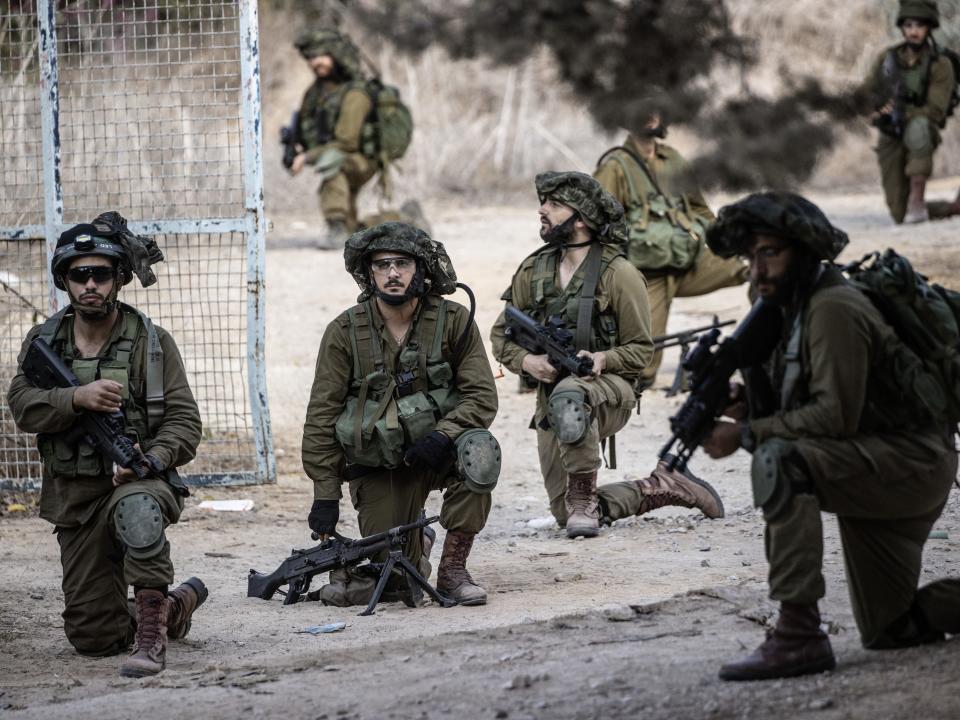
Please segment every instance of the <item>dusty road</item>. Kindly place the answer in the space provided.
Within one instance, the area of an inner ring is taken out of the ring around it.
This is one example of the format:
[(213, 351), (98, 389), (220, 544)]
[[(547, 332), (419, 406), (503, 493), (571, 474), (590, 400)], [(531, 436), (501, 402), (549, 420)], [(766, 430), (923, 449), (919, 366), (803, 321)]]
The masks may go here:
[[(36, 518), (0, 518), (0, 716), (13, 718), (174, 716), (328, 718), (615, 718), (960, 717), (959, 645), (954, 640), (932, 648), (880, 654), (861, 650), (849, 608), (835, 523), (826, 522), (828, 596), (824, 605), (840, 667), (831, 675), (742, 686), (719, 683), (716, 666), (758, 643), (772, 608), (765, 600), (761, 517), (751, 508), (744, 453), (718, 463), (697, 456), (691, 467), (716, 485), (726, 502), (727, 518), (705, 522), (692, 512), (669, 509), (618, 523), (593, 540), (568, 541), (555, 527), (537, 527), (548, 512), (537, 469), (534, 435), (526, 430), (533, 397), (516, 393), (512, 375), (499, 380), (501, 410), (493, 429), (504, 447), (505, 464), (488, 526), (479, 537), (470, 563), (474, 575), (491, 593), (487, 607), (448, 609), (383, 604), (373, 618), (309, 602), (291, 607), (244, 597), (248, 568), (273, 569), (291, 548), (310, 544), (304, 519), (312, 491), (298, 469), (300, 430), (320, 336), (329, 319), (352, 302), (357, 292), (338, 255), (310, 249), (312, 220), (276, 220), (267, 258), (268, 384), (281, 476), (277, 486), (200, 492), (189, 500), (180, 524), (169, 530), (179, 577), (197, 573), (212, 591), (187, 640), (170, 644), (167, 672), (145, 681), (117, 678), (117, 658), (93, 660), (78, 657), (63, 637), (57, 551), (49, 526)], [(533, 198), (527, 207), (459, 210), (428, 207), (437, 238), (445, 242), (459, 274), (479, 297), (477, 320), (485, 336), (499, 308), (498, 297), (520, 259), (537, 246)], [(954, 248), (960, 220), (902, 229), (889, 225), (877, 194), (814, 197), (854, 239), (844, 258), (893, 245), (941, 282), (960, 288), (960, 253)], [(601, 482), (649, 472), (677, 402), (654, 390), (644, 397), (641, 413), (618, 438), (619, 469), (601, 471)], [(677, 302), (671, 329), (742, 316), (746, 303), (742, 288)], [(923, 578), (957, 573), (960, 505), (955, 494), (938, 526), (948, 538), (929, 541)], [(204, 498), (253, 498), (253, 512), (208, 514), (195, 507)], [(344, 632), (316, 637), (296, 631), (336, 619), (348, 622)], [(344, 507), (344, 533), (357, 535), (353, 511)], [(668, 355), (660, 382), (667, 383), (677, 357)], [(934, 194), (953, 196), (952, 184), (934, 185)]]

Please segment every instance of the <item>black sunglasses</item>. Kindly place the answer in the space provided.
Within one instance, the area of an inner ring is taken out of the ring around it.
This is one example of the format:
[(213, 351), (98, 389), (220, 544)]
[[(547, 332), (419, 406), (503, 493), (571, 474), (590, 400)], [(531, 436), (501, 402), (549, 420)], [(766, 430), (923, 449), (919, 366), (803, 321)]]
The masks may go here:
[(92, 277), (97, 284), (102, 284), (117, 277), (115, 268), (108, 266), (99, 266), (79, 266), (71, 268), (67, 272), (67, 276), (70, 281), (80, 284), (85, 284)]

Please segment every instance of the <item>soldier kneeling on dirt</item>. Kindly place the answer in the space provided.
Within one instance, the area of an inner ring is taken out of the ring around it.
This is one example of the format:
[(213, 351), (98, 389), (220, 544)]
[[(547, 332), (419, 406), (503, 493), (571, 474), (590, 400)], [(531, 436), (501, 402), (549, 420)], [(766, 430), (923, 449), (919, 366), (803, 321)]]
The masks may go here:
[[(118, 290), (136, 275), (145, 287), (157, 280), (150, 266), (164, 258), (151, 239), (133, 235), (120, 215), (106, 212), (90, 224), (78, 224), (60, 235), (50, 268), (56, 287), (67, 292), (71, 304), (28, 332), (8, 394), (8, 403), (19, 429), (36, 433), (43, 469), (39, 515), (55, 525), (63, 565), (64, 629), (68, 639), (81, 655), (104, 656), (125, 652), (133, 641), (133, 652), (119, 667), (122, 676), (139, 677), (164, 670), (167, 640), (184, 638), (190, 628), (192, 614), (208, 595), (204, 584), (195, 577), (168, 592), (175, 576), (164, 528), (178, 520), (188, 491), (174, 469), (192, 460), (201, 437), (201, 420), (177, 346), (171, 336), (140, 311), (117, 300)], [(119, 412), (141, 452), (135, 469), (115, 468), (111, 459), (88, 443), (85, 434), (76, 432), (81, 413), (109, 414)], [(80, 381), (77, 387), (36, 388), (24, 372), (25, 358), (34, 339), (43, 340)], [(127, 601), (127, 586), (135, 587), (134, 609)]]
[[(351, 235), (344, 252), (346, 268), (362, 289), (358, 303), (334, 319), (326, 328), (320, 347), (304, 429), (302, 459), (306, 473), (314, 482), (314, 500), (307, 523), (324, 539), (337, 529), (342, 482), (349, 481), (351, 499), (358, 514), (360, 534), (367, 536), (416, 520), (431, 490), (444, 490), (440, 522), (447, 532), (438, 570), (437, 589), (464, 606), (485, 604), (487, 592), (475, 583), (465, 567), (475, 536), (484, 526), (491, 507), (491, 493), (499, 474), (499, 446), (487, 430), (497, 411), (497, 390), (479, 332), (468, 309), (443, 297), (457, 290), (456, 275), (444, 247), (420, 229), (402, 223), (388, 222)], [(371, 581), (359, 591), (350, 583), (363, 581), (351, 574), (320, 589), (320, 600), (336, 605), (365, 603), (373, 589)], [(433, 531), (411, 534), (405, 552), (427, 578)], [(464, 462), (471, 453), (482, 462)]]

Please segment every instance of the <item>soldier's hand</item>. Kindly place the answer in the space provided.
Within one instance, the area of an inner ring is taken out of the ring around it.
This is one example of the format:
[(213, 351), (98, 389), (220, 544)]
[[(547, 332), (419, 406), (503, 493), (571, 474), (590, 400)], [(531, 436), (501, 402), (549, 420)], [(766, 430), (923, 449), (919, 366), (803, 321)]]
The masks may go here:
[[(112, 481), (113, 486), (115, 487), (138, 480), (138, 476), (134, 470), (117, 466)], [(140, 444), (135, 444), (135, 447), (139, 452), (140, 448)]]
[(586, 350), (580, 350), (577, 355), (579, 357), (588, 357), (592, 359), (593, 363), (592, 372), (592, 376), (596, 377), (600, 376), (606, 366), (606, 356), (604, 352), (600, 351), (601, 352), (592, 353)]
[(339, 501), (330, 499), (324, 500), (315, 498), (308, 516), (308, 524), (311, 530), (316, 533), (319, 539), (323, 541), (330, 537), (335, 531), (339, 516)]
[(444, 432), (435, 430), (417, 441), (408, 449), (404, 457), (405, 464), (416, 469), (424, 469), (439, 470), (451, 460), (454, 443)]
[(741, 383), (731, 382), (730, 386), (729, 403), (723, 411), (723, 416), (739, 422), (743, 420), (747, 417), (748, 411), (744, 386)]
[(551, 364), (545, 354), (539, 355), (528, 354), (523, 358), (522, 365), (522, 369), (527, 373), (539, 381), (547, 383), (552, 383), (556, 380), (558, 373), (557, 369)]
[(75, 391), (73, 397), (73, 404), (75, 411), (83, 409), (100, 412), (111, 412), (120, 408), (122, 400), (122, 385), (112, 380), (101, 379), (79, 387)]
[(295, 156), (292, 164), (289, 170), (290, 174), (294, 176), (298, 175), (303, 169), (306, 163), (306, 153), (300, 152)]
[(713, 459), (717, 459), (729, 456), (741, 447), (740, 424), (724, 421), (718, 421), (709, 436), (703, 441), (702, 446), (705, 452)]

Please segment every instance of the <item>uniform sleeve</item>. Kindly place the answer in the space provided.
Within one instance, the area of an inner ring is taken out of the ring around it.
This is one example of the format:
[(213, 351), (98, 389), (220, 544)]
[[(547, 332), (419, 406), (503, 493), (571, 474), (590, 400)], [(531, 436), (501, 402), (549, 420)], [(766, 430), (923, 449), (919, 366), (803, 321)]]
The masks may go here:
[(339, 499), (341, 495), (341, 471), (343, 463), (343, 451), (335, 436), (335, 422), (343, 410), (348, 391), (353, 360), (347, 331), (339, 321), (330, 322), (326, 329), (319, 349), (314, 379), (308, 404), (302, 442), (302, 462), (305, 472), (314, 482), (314, 499)]
[(608, 192), (625, 208), (630, 204), (630, 188), (622, 168), (619, 163), (611, 158), (609, 158), (596, 169), (593, 175), (603, 188)]
[(439, 421), (435, 428), (454, 440), (466, 430), (476, 428), (487, 428), (492, 424), (498, 409), (498, 397), (495, 382), (478, 327), (471, 320), (468, 327), (469, 312), (461, 306), (457, 306), (456, 311), (448, 316), (445, 344), (448, 348), (447, 358), (462, 336), (465, 329), (470, 328), (460, 359), (454, 358), (455, 376), (455, 385), (459, 394), (459, 401), (456, 407)]
[(183, 466), (194, 458), (202, 436), (202, 422), (198, 406), (188, 382), (185, 367), (176, 343), (168, 332), (158, 327), (157, 331), (163, 354), (163, 379), (164, 409), (163, 418), (155, 435), (142, 443), (141, 449), (157, 458), (164, 468)]
[[(490, 338), (495, 359), (510, 371), (519, 375), (522, 371), (522, 364), (524, 357), (530, 353), (519, 345), (507, 339), (505, 335), (506, 322), (504, 312), (501, 312), (493, 326), (490, 333)], [(531, 303), (529, 288), (529, 268), (522, 267), (515, 275), (511, 283), (511, 287), (504, 295), (508, 304), (521, 309), (529, 307)]]
[(22, 364), (30, 343), (39, 333), (39, 325), (30, 331), (23, 343), (18, 359), (17, 373), (12, 379), (8, 390), (7, 399), (15, 424), (21, 431), (31, 433), (53, 433), (69, 429), (76, 420), (79, 414), (73, 407), (73, 396), (76, 388), (56, 388), (47, 390), (34, 387), (22, 372)]
[(653, 345), (649, 301), (643, 276), (627, 261), (621, 258), (610, 265), (610, 279), (605, 288), (616, 318), (619, 344), (606, 352), (606, 370), (629, 379), (637, 378), (653, 358)]
[(956, 82), (954, 75), (952, 64), (947, 57), (941, 55), (932, 64), (930, 70), (930, 78), (926, 104), (910, 113), (909, 116), (927, 116), (931, 122), (939, 125), (944, 122), (948, 106)]
[(334, 139), (331, 144), (346, 154), (360, 152), (363, 126), (372, 109), (372, 103), (368, 94), (361, 89), (352, 89), (345, 94), (334, 130)]
[(870, 370), (871, 340), (870, 329), (862, 312), (854, 305), (840, 301), (825, 302), (813, 309), (807, 325), (806, 351), (809, 355), (809, 401), (797, 409), (750, 421), (750, 427), (758, 443), (774, 437), (790, 440), (813, 437), (845, 438), (856, 434), (865, 402), (867, 383)]

